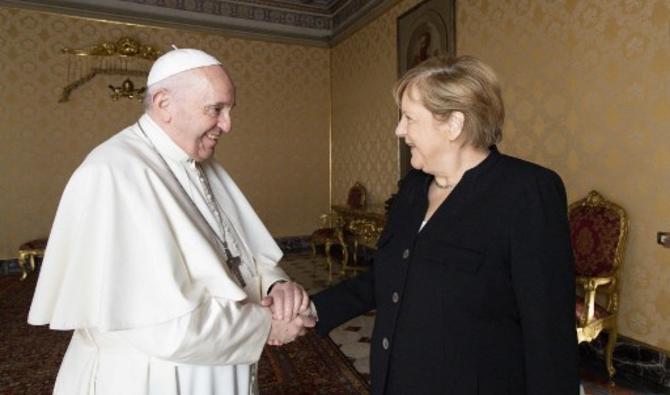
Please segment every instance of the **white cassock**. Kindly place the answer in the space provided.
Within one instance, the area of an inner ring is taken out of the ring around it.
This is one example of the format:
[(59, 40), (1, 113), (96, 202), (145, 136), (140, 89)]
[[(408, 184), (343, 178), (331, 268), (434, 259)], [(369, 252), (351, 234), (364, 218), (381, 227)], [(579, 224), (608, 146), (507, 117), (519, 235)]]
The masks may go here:
[[(93, 150), (72, 176), (63, 194), (50, 236), (28, 320), (33, 325), (50, 324), (51, 329), (75, 331), (59, 371), (54, 390), (55, 394), (157, 394), (256, 394), (255, 367), (271, 328), (271, 313), (258, 304), (271, 284), (288, 277), (276, 264), (283, 254), (224, 168), (212, 160), (197, 165), (145, 114), (137, 123), (114, 136)], [(226, 240), (232, 255), (241, 256), (241, 283), (227, 265), (222, 240)], [(208, 193), (212, 194), (220, 213), (208, 206)], [(204, 176), (207, 186), (199, 179)]]

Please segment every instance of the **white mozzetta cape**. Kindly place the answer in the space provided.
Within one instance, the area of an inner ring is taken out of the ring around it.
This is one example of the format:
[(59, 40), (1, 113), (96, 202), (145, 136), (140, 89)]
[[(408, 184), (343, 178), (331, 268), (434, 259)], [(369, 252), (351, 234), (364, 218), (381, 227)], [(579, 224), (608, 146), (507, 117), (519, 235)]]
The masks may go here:
[(271, 236), (227, 173), (214, 160), (201, 164), (218, 203), (235, 231), (247, 258), (251, 256), (253, 269), (246, 288), (240, 288), (228, 271), (221, 246), (215, 232), (186, 192), (191, 186), (186, 179), (177, 180), (169, 168), (179, 169), (187, 157), (146, 114), (140, 120), (147, 135), (136, 124), (124, 130), (95, 149), (74, 173), (63, 194), (50, 237), (28, 320), (35, 325), (50, 324), (51, 329), (76, 329), (56, 379), (55, 394), (138, 394), (146, 395), (224, 394), (226, 395), (256, 393), (254, 364), (259, 358), (270, 329), (270, 310), (257, 304), (270, 285), (287, 276), (276, 264), (283, 256)]
[[(193, 310), (209, 296), (235, 301), (243, 301), (247, 296), (233, 279), (225, 264), (224, 254), (214, 233), (150, 142), (135, 124), (116, 135), (92, 151), (71, 178), (63, 194), (53, 226), (28, 320), (33, 325), (49, 324), (52, 329), (96, 328), (102, 331), (120, 330), (155, 325), (178, 317)], [(209, 161), (207, 170), (211, 187), (221, 206), (251, 252), (262, 279), (262, 289), (266, 290), (272, 281), (285, 276), (275, 265), (282, 258), (282, 253), (243, 195), (223, 168), (213, 161)], [(263, 278), (263, 273), (273, 273), (268, 278)]]

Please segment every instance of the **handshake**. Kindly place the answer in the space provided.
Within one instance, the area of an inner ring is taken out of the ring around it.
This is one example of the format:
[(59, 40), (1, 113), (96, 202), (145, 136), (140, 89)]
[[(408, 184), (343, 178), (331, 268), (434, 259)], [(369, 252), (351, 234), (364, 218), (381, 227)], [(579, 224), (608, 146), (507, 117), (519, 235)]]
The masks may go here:
[(275, 283), (272, 287), (270, 293), (261, 302), (262, 306), (269, 307), (272, 313), (272, 322), (270, 334), (267, 341), (267, 345), (279, 346), (292, 342), (298, 337), (306, 334), (306, 328), (311, 328), (315, 326), (317, 318), (312, 315), (309, 296), (305, 290), (298, 284), (291, 281)]

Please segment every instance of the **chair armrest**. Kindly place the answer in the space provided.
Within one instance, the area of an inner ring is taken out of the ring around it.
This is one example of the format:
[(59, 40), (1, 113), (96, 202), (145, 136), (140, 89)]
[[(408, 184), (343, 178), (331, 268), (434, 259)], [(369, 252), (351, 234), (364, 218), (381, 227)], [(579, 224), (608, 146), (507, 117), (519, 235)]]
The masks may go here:
[(583, 286), (585, 289), (585, 291), (589, 291), (591, 289), (595, 290), (598, 287), (602, 285), (608, 284), (614, 281), (615, 277), (613, 276), (602, 277), (582, 276), (576, 276), (576, 283)]
[(576, 276), (576, 283), (583, 286), (584, 290), (584, 303), (586, 307), (580, 318), (579, 323), (582, 327), (593, 320), (595, 313), (595, 300), (597, 288), (603, 285), (614, 283), (615, 279), (615, 276), (602, 277), (580, 276)]

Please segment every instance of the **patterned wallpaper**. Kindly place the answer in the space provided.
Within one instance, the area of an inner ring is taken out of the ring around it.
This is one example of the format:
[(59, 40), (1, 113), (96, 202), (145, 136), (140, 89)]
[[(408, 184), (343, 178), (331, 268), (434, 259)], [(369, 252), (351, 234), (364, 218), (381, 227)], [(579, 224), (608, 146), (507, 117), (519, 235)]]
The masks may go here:
[[(140, 103), (124, 99), (115, 102), (110, 99), (108, 84), (118, 85), (123, 79), (118, 77), (98, 77), (73, 92), (68, 103), (56, 103), (62, 88), (66, 83), (67, 60), (59, 51), (64, 47), (82, 47), (127, 35), (160, 48), (167, 48), (173, 43), (180, 47), (199, 47), (214, 54), (225, 63), (238, 88), (237, 106), (233, 112), (233, 132), (220, 142), (217, 157), (234, 177), (274, 236), (302, 235), (312, 231), (320, 213), (327, 209), (329, 198), (328, 168), (330, 93), (329, 49), (228, 38), (218, 35), (104, 22), (31, 11), (0, 7), (0, 170), (0, 258), (15, 257), (18, 245), (27, 240), (48, 234), (62, 190), (72, 172), (92, 148), (136, 120), (143, 110)], [(143, 85), (142, 79), (135, 79), (136, 85)]]
[[(565, 181), (570, 202), (583, 197), (591, 189), (596, 189), (625, 208), (629, 213), (631, 225), (623, 272), (620, 325), (621, 334), (670, 351), (670, 251), (655, 244), (655, 232), (670, 229), (670, 206), (667, 195), (670, 190), (670, 139), (668, 135), (670, 120), (670, 0), (516, 0), (512, 1), (460, 0), (457, 4), (457, 52), (478, 56), (493, 66), (501, 78), (508, 115), (501, 150), (556, 169)], [(417, 2), (403, 1), (332, 50), (333, 106), (333, 201), (344, 201), (347, 188), (356, 180), (360, 180), (369, 188), (372, 202), (381, 202), (393, 191), (397, 173), (395, 127), (396, 111), (389, 92), (396, 76), (395, 18)]]
[(391, 94), (392, 85), (397, 76), (396, 45), (396, 17), (416, 4), (417, 0), (403, 0), (378, 18), (333, 48), (331, 57), (332, 67), (333, 112), (332, 131), (332, 189), (333, 204), (341, 204), (346, 201), (347, 191), (356, 181), (360, 181), (368, 190), (368, 204), (379, 206), (395, 191), (399, 175), (398, 160), (398, 142), (394, 135), (397, 118), (397, 110)]

